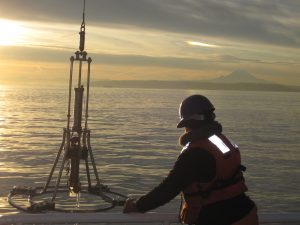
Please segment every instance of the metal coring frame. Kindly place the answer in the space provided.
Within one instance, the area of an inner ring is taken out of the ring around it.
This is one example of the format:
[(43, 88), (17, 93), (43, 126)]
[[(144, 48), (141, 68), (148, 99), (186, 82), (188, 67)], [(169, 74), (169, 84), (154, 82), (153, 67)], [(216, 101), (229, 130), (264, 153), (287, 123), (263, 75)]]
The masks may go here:
[[(80, 35), (79, 50), (75, 52), (75, 56), (70, 57), (69, 95), (68, 102), (67, 125), (63, 130), (63, 135), (62, 142), (45, 185), (42, 187), (33, 188), (29, 187), (14, 187), (10, 192), (8, 196), (8, 201), (10, 205), (20, 210), (28, 212), (40, 212), (50, 210), (65, 212), (96, 212), (105, 211), (124, 204), (127, 196), (110, 190), (108, 186), (101, 184), (92, 150), (90, 139), (90, 129), (88, 129), (89, 96), (91, 65), (92, 60), (89, 56), (87, 59), (87, 53), (84, 49), (85, 43), (85, 0), (84, 1), (83, 18), (79, 34)], [(104, 201), (111, 205), (107, 207), (97, 207), (94, 209), (87, 209), (79, 208), (70, 210), (56, 207), (55, 205), (57, 193), (70, 191), (74, 194), (85, 193), (98, 196)], [(78, 62), (78, 85), (74, 88), (75, 94), (73, 109), (73, 127), (70, 126), (71, 121), (72, 89), (74, 62)], [(85, 166), (87, 182), (87, 189), (83, 190), (79, 179), (80, 163), (83, 159), (85, 162)], [(60, 186), (62, 175), (68, 161), (70, 165), (69, 178), (67, 188)], [(83, 105), (84, 101), (84, 87), (82, 84), (82, 73), (83, 63), (87, 63), (86, 88), (86, 92), (85, 105)], [(61, 163), (54, 187), (50, 186), (56, 167), (62, 155)], [(17, 197), (27, 198), (30, 205), (29, 207), (22, 206), (14, 201)], [(40, 201), (35, 201), (34, 197), (41, 196), (52, 193), (52, 199)], [(96, 185), (93, 186), (90, 172), (89, 159), (92, 165), (94, 177), (95, 175)], [(84, 126), (82, 129), (82, 116), (83, 112), (85, 116)]]

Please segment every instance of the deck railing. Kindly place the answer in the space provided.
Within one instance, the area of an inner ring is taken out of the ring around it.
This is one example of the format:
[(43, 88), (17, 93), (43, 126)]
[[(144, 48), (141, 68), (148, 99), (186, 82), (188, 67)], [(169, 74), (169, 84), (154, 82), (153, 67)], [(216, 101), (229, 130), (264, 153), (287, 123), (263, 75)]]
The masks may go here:
[[(104, 223), (111, 224), (109, 223), (126, 224), (132, 223), (135, 224), (149, 224), (153, 223), (165, 225), (178, 224), (178, 218), (176, 213), (161, 213), (149, 212), (151, 213), (141, 214), (136, 213), (134, 214), (110, 213), (56, 213), (34, 214), (18, 214), (6, 215), (0, 216), (0, 225), (7, 225), (14, 224), (18, 225), (25, 224), (61, 224), (100, 223)], [(300, 213), (264, 213), (259, 215), (260, 224), (270, 224), (274, 223), (278, 224), (300, 224)]]

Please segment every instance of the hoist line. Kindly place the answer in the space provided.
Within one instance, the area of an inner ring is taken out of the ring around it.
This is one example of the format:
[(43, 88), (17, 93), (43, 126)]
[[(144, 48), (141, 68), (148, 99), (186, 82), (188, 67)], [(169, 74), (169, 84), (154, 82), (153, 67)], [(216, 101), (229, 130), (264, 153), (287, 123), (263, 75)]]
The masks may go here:
[(85, 0), (84, 0), (83, 13), (83, 18), (81, 26), (81, 32), (83, 28), (83, 32), (85, 29)]

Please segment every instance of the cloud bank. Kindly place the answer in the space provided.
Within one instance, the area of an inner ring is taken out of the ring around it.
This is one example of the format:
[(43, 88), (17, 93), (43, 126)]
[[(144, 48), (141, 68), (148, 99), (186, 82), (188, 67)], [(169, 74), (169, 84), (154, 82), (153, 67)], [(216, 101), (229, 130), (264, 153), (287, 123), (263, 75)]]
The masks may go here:
[[(87, 21), (89, 23), (112, 27), (125, 26), (133, 26), (141, 28), (168, 31), (178, 33), (222, 37), (229, 38), (238, 41), (248, 41), (296, 48), (300, 48), (300, 2), (292, 0), (277, 1), (243, 0), (163, 0), (91, 0), (87, 0), (86, 5)], [(79, 23), (81, 19), (83, 0), (53, 0), (49, 1), (29, 0), (14, 0), (6, 1), (2, 0), (0, 12), (2, 16), (16, 18), (26, 20), (35, 20)]]

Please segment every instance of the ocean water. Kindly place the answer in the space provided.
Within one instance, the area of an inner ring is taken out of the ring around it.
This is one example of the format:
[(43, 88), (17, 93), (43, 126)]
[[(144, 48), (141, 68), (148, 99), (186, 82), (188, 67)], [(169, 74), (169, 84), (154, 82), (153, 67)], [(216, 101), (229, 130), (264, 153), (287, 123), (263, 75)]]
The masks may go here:
[[(175, 128), (178, 121), (178, 105), (185, 97), (196, 93), (205, 95), (211, 99), (216, 108), (217, 119), (223, 126), (224, 134), (238, 144), (241, 151), (243, 164), (248, 167), (245, 176), (249, 189), (248, 195), (256, 202), (261, 212), (300, 212), (300, 151), (300, 93), (274, 92), (266, 92), (186, 90), (126, 89), (92, 87), (90, 91), (89, 118), (89, 127), (91, 131), (91, 143), (101, 181), (112, 189), (126, 194), (142, 195), (161, 182), (171, 168), (181, 149), (178, 143), (178, 137), (182, 134), (183, 130)], [(67, 122), (67, 108), (68, 92), (67, 88), (57, 87), (49, 88), (0, 86), (0, 214), (10, 214), (18, 211), (6, 203), (6, 196), (14, 185), (22, 185), (34, 187), (41, 186), (45, 183), (62, 140), (63, 129)], [(179, 205), (179, 197), (154, 211), (177, 212)], [(121, 207), (114, 210), (121, 211)]]

